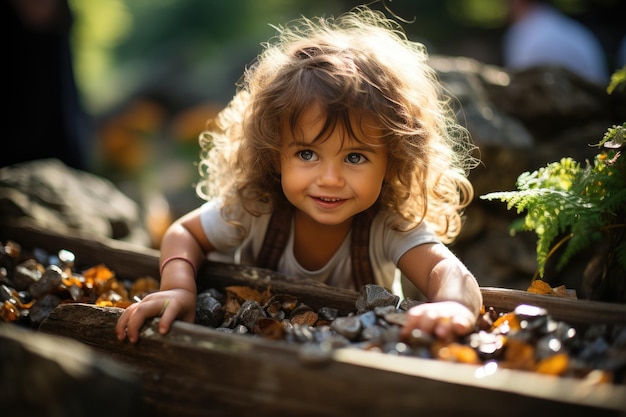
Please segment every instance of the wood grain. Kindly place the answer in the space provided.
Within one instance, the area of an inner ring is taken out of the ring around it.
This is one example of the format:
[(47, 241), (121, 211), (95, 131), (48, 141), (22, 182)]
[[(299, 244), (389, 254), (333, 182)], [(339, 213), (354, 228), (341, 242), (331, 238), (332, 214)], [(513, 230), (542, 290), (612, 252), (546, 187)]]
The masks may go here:
[(545, 415), (590, 416), (617, 416), (626, 409), (626, 386), (590, 385), (578, 380), (543, 376), (528, 372), (501, 369), (481, 377), (481, 367), (417, 358), (401, 357), (349, 348), (337, 350), (324, 359), (313, 363), (304, 359), (304, 347), (250, 336), (226, 334), (212, 329), (176, 321), (169, 334), (162, 336), (156, 332), (157, 318), (144, 326), (139, 343), (118, 342), (114, 335), (114, 327), (121, 310), (116, 308), (104, 308), (83, 304), (66, 304), (58, 307), (42, 325), (42, 331), (75, 339), (125, 364), (142, 378), (144, 400), (149, 412), (162, 416), (197, 416), (208, 415), (269, 417), (279, 415), (318, 416), (389, 416), (393, 415), (464, 416), (527, 416), (530, 412)]

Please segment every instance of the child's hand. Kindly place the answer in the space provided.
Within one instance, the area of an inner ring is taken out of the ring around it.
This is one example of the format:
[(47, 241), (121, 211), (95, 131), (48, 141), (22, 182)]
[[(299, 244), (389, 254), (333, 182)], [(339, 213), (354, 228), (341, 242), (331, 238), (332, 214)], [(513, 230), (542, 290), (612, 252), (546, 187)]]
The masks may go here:
[(408, 312), (401, 334), (402, 338), (408, 338), (412, 330), (416, 328), (428, 333), (432, 334), (441, 339), (446, 340), (452, 340), (459, 336), (469, 333), (474, 327), (476, 321), (476, 317), (469, 308), (459, 302), (451, 301), (442, 301), (421, 304), (411, 308)]
[(116, 328), (116, 334), (119, 341), (124, 340), (127, 336), (130, 343), (135, 343), (138, 339), (140, 330), (146, 320), (150, 318), (160, 316), (159, 327), (159, 333), (166, 334), (169, 330), (172, 322), (178, 318), (188, 322), (193, 322), (195, 317), (196, 294), (190, 291), (182, 289), (173, 289), (156, 292), (148, 295), (141, 301), (130, 305), (123, 313), (118, 320)]

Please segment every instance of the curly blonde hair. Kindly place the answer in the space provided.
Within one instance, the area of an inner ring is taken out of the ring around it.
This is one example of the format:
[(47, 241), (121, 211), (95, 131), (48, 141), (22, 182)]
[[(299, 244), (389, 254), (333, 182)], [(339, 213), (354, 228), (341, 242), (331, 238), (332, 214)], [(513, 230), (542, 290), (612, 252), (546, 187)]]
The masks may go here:
[(474, 166), (473, 149), (467, 131), (459, 125), (433, 69), (427, 64), (428, 56), (423, 45), (409, 40), (398, 24), (380, 12), (360, 7), (336, 18), (302, 18), (277, 28), (277, 35), (268, 42), (256, 60), (244, 73), (236, 95), (215, 121), (216, 128), (200, 135), (201, 155), (200, 172), (204, 180), (197, 187), (198, 194), (206, 200), (220, 195), (224, 200), (223, 215), (234, 222), (232, 207), (239, 206), (255, 216), (267, 212), (285, 199), (282, 193), (279, 166), (284, 128), (296, 129), (299, 117), (314, 103), (322, 104), (326, 117), (325, 129), (317, 137), (322, 138), (339, 124), (353, 132), (352, 121), (375, 121), (388, 152), (388, 168), (377, 204), (380, 208), (397, 213), (400, 221), (393, 227), (405, 230), (427, 221), (444, 242), (452, 242), (460, 231), (462, 211), (473, 198), (473, 187), (467, 178), (468, 170)]

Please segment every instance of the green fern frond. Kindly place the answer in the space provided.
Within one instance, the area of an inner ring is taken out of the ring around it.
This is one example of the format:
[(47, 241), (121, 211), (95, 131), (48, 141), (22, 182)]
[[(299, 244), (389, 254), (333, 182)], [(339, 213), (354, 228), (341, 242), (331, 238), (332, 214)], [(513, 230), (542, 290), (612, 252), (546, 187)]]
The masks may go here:
[(534, 201), (540, 198), (539, 196), (546, 191), (538, 188), (533, 190), (512, 191), (502, 192), (494, 192), (480, 196), (481, 199), (488, 200), (499, 200), (507, 203), (507, 209), (510, 210), (515, 207), (517, 210), (518, 214), (523, 212), (527, 207), (532, 205)]
[[(485, 200), (499, 200), (506, 203), (509, 210), (516, 208), (518, 214), (526, 213), (524, 217), (516, 220), (510, 226), (511, 233), (518, 231), (534, 231), (537, 237), (537, 256), (538, 268), (535, 276), (543, 277), (547, 261), (558, 251), (560, 255), (556, 263), (557, 270), (561, 270), (577, 255), (599, 242), (608, 245), (610, 254), (606, 259), (626, 271), (626, 156), (620, 153), (626, 142), (626, 123), (610, 127), (596, 146), (602, 149), (592, 162), (587, 162), (583, 165), (570, 158), (565, 158), (534, 171), (520, 174), (516, 183), (517, 191), (493, 192), (479, 197)], [(608, 88), (609, 94), (619, 89), (626, 90), (626, 66), (614, 73)]]
[(563, 158), (558, 162), (554, 162), (531, 173), (527, 172), (521, 174), (518, 178), (516, 186), (520, 190), (544, 188), (545, 189), (568, 190), (570, 189), (574, 180), (580, 172), (580, 164), (571, 158)]
[(516, 208), (518, 214), (526, 212), (524, 219), (511, 225), (512, 231), (534, 231), (537, 236), (537, 247), (538, 275), (543, 276), (546, 262), (554, 252), (556, 238), (566, 235), (561, 244), (565, 245), (557, 264), (557, 270), (561, 270), (572, 258), (603, 238), (602, 228), (613, 221), (607, 217), (620, 215), (624, 210), (626, 199), (626, 179), (621, 168), (616, 162), (623, 162), (615, 151), (609, 151), (596, 157), (593, 165), (588, 163), (583, 167), (571, 158), (564, 158), (532, 172), (524, 172), (519, 176), (516, 184), (519, 191), (489, 193), (479, 198), (487, 200), (499, 200), (507, 203), (508, 209)]
[(607, 88), (607, 93), (610, 94), (617, 90), (622, 90), (626, 88), (626, 65), (622, 69), (618, 69), (612, 74), (610, 82)]
[[(553, 188), (528, 188), (513, 192), (497, 192), (486, 194), (479, 198), (487, 200), (499, 200), (507, 203), (509, 209), (516, 207), (518, 214), (527, 211), (523, 223), (516, 223), (516, 231), (534, 231), (537, 236), (537, 245), (536, 249), (539, 275), (543, 276), (545, 265), (554, 242), (557, 237), (572, 230), (576, 232), (572, 238), (573, 242), (569, 242), (559, 264), (565, 264), (574, 255), (587, 247), (590, 243), (588, 239), (590, 233), (603, 224), (602, 211), (587, 200), (573, 193)], [(537, 172), (531, 174), (526, 173), (517, 185), (522, 188), (539, 184), (535, 179), (539, 177), (541, 173)], [(571, 167), (567, 161), (564, 171), (553, 165), (548, 171), (572, 174)], [(579, 216), (584, 211), (585, 216)]]
[(623, 146), (626, 141), (626, 122), (620, 126), (618, 125), (614, 125), (607, 129), (602, 139), (596, 146), (600, 147), (603, 146), (610, 148), (617, 148)]
[(602, 226), (601, 222), (597, 224), (588, 223), (584, 224), (578, 223), (572, 225), (571, 238), (567, 243), (562, 254), (559, 258), (556, 267), (557, 270), (561, 270), (569, 263), (572, 258), (592, 246), (594, 243), (601, 242), (604, 237), (604, 234), (598, 230)]
[[(626, 207), (626, 185), (621, 184), (618, 186), (623, 187), (618, 189), (614, 189), (607, 194), (603, 202), (603, 206), (606, 211), (607, 216), (614, 217), (618, 215), (621, 210), (623, 215), (623, 211)], [(620, 219), (615, 219), (618, 221)]]

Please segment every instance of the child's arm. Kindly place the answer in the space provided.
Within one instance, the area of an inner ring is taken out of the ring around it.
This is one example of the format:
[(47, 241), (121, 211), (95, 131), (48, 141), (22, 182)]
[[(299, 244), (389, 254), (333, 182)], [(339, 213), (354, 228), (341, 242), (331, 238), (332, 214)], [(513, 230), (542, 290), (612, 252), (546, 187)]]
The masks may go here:
[(451, 339), (456, 336), (466, 334), (472, 330), (482, 305), (482, 297), (478, 283), (473, 276), (461, 262), (443, 244), (424, 244), (410, 250), (401, 257), (398, 266), (404, 275), (417, 286), (427, 298), (429, 302), (417, 306), (410, 309), (402, 333), (406, 337), (415, 328), (431, 333), (443, 339)]
[(166, 232), (162, 240), (160, 262), (161, 268), (160, 291), (148, 295), (142, 301), (130, 305), (119, 318), (116, 328), (117, 338), (122, 341), (126, 336), (132, 344), (137, 341), (140, 329), (146, 319), (160, 315), (159, 330), (162, 334), (167, 333), (173, 321), (178, 318), (188, 322), (194, 322), (197, 292), (196, 285), (196, 272), (204, 260), (207, 253), (213, 250), (213, 246), (206, 237), (201, 224), (199, 210), (195, 210), (173, 223)]

